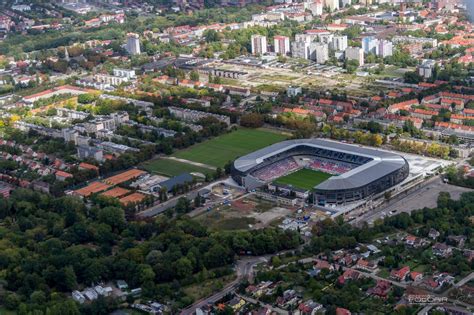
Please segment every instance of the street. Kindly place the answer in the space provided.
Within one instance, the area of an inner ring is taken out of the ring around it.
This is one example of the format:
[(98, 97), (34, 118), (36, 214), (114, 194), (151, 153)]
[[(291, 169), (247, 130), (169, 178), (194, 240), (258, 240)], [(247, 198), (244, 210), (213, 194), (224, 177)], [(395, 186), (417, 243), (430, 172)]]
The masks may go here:
[(253, 269), (256, 264), (267, 261), (270, 256), (266, 255), (267, 256), (251, 257), (247, 257), (238, 261), (235, 268), (236, 270), (237, 278), (233, 281), (228, 284), (220, 291), (209, 297), (201, 299), (193, 304), (187, 308), (181, 311), (180, 315), (189, 315), (194, 313), (197, 308), (201, 308), (208, 304), (213, 304), (224, 297), (226, 295), (236, 289), (241, 281), (245, 279), (251, 280), (251, 278), (253, 275)]

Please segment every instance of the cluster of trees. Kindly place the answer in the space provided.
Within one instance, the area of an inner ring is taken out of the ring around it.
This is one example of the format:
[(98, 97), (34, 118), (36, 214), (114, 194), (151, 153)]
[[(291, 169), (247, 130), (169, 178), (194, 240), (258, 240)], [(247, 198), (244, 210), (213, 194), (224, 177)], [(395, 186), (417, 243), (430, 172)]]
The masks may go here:
[(446, 159), (451, 158), (456, 158), (458, 155), (458, 151), (448, 146), (442, 145), (435, 142), (429, 142), (413, 141), (398, 139), (393, 139), (390, 143), (395, 149), (404, 152), (414, 153), (419, 154)]
[(352, 131), (345, 129), (339, 127), (334, 125), (323, 125), (322, 132), (326, 135), (333, 139), (342, 140), (348, 140), (352, 141), (356, 143), (378, 147), (382, 145), (382, 144), (386, 142), (386, 138), (381, 135), (377, 133), (357, 131)]
[(416, 66), (418, 64), (417, 60), (412, 57), (409, 53), (401, 49), (395, 48), (392, 56), (385, 57), (384, 62), (386, 64), (388, 64), (398, 66), (403, 68)]
[[(446, 175), (445, 175), (449, 182), (450, 183), (455, 185), (462, 186), (470, 188), (474, 188), (474, 177), (470, 176), (467, 175), (463, 167), (457, 168), (454, 166), (449, 166), (446, 170)], [(471, 163), (471, 165), (474, 164), (474, 163)], [(472, 162), (472, 157), (471, 160)]]
[[(4, 305), (11, 309), (33, 311), (37, 314), (45, 314), (47, 309), (62, 308), (72, 290), (79, 289), (97, 282), (124, 279), (133, 288), (142, 287), (144, 299), (175, 300), (180, 307), (193, 302), (182, 290), (182, 286), (230, 273), (228, 266), (233, 263), (236, 255), (243, 252), (258, 255), (294, 248), (301, 242), (297, 233), (271, 229), (246, 232), (210, 232), (204, 227), (186, 217), (170, 220), (165, 217), (144, 221), (128, 221), (122, 208), (103, 203), (88, 207), (78, 198), (69, 196), (57, 198), (29, 190), (16, 189), (8, 200), (0, 197), (0, 219), (4, 221), (0, 255), (0, 270), (4, 276), (3, 289), (0, 293)], [(71, 309), (79, 309), (81, 314), (91, 314), (91, 305), (78, 306), (74, 304)], [(58, 314), (79, 314), (73, 311)]]
[(260, 114), (256, 113), (250, 113), (246, 114), (243, 114), (240, 118), (240, 125), (244, 127), (253, 128), (255, 128), (262, 127), (264, 123), (264, 116)]

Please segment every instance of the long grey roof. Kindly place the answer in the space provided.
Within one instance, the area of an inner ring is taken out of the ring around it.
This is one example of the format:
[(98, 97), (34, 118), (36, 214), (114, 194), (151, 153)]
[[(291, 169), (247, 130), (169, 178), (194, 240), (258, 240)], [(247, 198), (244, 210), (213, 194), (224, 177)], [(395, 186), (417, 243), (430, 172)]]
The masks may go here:
[(316, 186), (315, 189), (320, 190), (340, 190), (358, 188), (368, 184), (379, 178), (398, 170), (407, 164), (406, 160), (401, 156), (394, 153), (347, 144), (328, 140), (318, 139), (301, 139), (297, 140), (290, 140), (277, 143), (264, 148), (239, 158), (234, 161), (234, 168), (242, 172), (247, 172), (271, 157), (297, 147), (301, 146), (319, 148), (366, 157), (372, 160), (347, 172), (337, 176), (334, 176)]

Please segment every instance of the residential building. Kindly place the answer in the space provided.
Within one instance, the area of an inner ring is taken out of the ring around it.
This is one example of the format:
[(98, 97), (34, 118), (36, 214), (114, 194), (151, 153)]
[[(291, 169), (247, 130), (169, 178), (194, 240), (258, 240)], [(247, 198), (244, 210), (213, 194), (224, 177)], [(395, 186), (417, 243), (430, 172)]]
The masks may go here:
[(296, 41), (291, 43), (291, 51), (293, 58), (309, 59), (309, 53), (310, 43), (305, 41)]
[(334, 36), (332, 40), (332, 43), (331, 48), (336, 51), (345, 51), (345, 50), (348, 46), (348, 40), (347, 36), (343, 35), (341, 36)]
[(72, 292), (72, 296), (73, 300), (79, 303), (79, 304), (83, 304), (86, 300), (85, 296), (79, 291), (76, 290)]
[(396, 270), (397, 269), (392, 270), (391, 274), (390, 275), (391, 278), (398, 281), (404, 281), (409, 273), (410, 273), (410, 268), (409, 266), (405, 266), (400, 269)]
[(429, 45), (432, 47), (437, 47), (438, 44), (437, 39), (433, 38), (414, 37), (408, 36), (394, 36), (392, 39), (393, 43), (397, 44), (398, 43), (407, 43), (414, 44)]
[(304, 9), (307, 10), (311, 11), (311, 14), (314, 16), (321, 16), (323, 13), (323, 0), (305, 0), (303, 3)]
[(394, 55), (393, 54), (393, 46), (392, 42), (385, 40), (380, 40), (379, 43), (378, 52), (378, 56), (382, 57), (383, 58)]
[(81, 159), (86, 159), (91, 158), (97, 161), (102, 161), (103, 159), (103, 150), (100, 149), (96, 147), (81, 145), (80, 145), (76, 148), (77, 150), (77, 154), (80, 160)]
[(332, 12), (339, 10), (339, 0), (324, 0), (325, 4), (326, 7)]
[(362, 48), (365, 54), (366, 53), (367, 54), (372, 53), (377, 55), (378, 54), (379, 40), (372, 36), (367, 36), (362, 39)]
[(131, 79), (135, 79), (136, 77), (136, 75), (135, 70), (123, 69), (118, 68), (114, 68), (113, 70), (113, 74), (114, 76), (126, 78)]
[(362, 48), (356, 47), (347, 47), (345, 51), (345, 56), (346, 60), (354, 60), (358, 61), (360, 67), (364, 65), (364, 51)]
[(418, 68), (418, 74), (423, 77), (423, 78), (428, 79), (432, 77), (434, 68), (435, 68), (436, 62), (435, 60), (429, 59), (425, 59), (422, 63)]
[(220, 121), (225, 123), (230, 126), (230, 119), (228, 116), (209, 113), (201, 111), (193, 110), (171, 106), (171, 107), (168, 108), (170, 112), (170, 114), (174, 115), (176, 118), (191, 122), (198, 122), (202, 119), (208, 117), (213, 117)]
[(444, 257), (449, 257), (452, 253), (452, 248), (444, 243), (437, 243), (432, 246), (433, 255)]
[(293, 97), (298, 95), (302, 93), (302, 89), (301, 87), (289, 86), (287, 89), (287, 93), (288, 97)]
[(317, 43), (311, 43), (310, 45), (310, 49), (312, 53), (310, 57), (310, 59), (314, 60), (315, 62), (319, 64), (323, 64), (327, 62), (329, 58), (329, 52), (328, 45), (326, 44), (319, 43), (315, 42)]
[(253, 55), (262, 55), (267, 53), (267, 40), (266, 36), (260, 35), (252, 35), (251, 38), (251, 51)]
[(139, 35), (135, 33), (129, 33), (128, 32), (127, 37), (126, 49), (130, 55), (136, 55), (141, 54), (140, 44)]
[(276, 54), (287, 55), (290, 51), (290, 41), (288, 37), (284, 36), (275, 36), (274, 39), (274, 50)]

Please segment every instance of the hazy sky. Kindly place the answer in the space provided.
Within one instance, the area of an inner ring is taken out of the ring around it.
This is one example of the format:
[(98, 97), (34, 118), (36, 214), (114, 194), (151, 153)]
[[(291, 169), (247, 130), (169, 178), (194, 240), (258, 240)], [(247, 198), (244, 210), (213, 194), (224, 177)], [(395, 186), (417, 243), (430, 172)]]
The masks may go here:
[(466, 6), (467, 4), (467, 9), (468, 9), (471, 20), (472, 22), (474, 19), (474, 0), (465, 0)]

